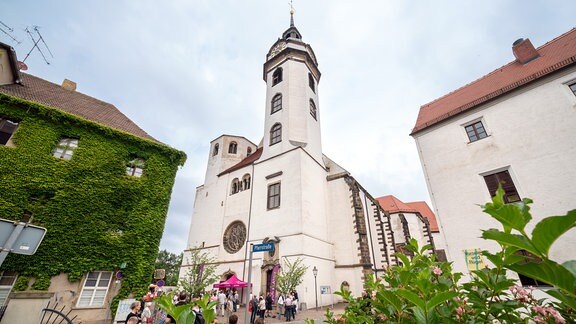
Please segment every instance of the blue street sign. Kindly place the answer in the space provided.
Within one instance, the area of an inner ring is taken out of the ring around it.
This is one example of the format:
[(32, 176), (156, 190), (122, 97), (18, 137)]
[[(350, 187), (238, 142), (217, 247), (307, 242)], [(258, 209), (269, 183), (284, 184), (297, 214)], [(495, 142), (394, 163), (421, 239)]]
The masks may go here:
[(257, 244), (253, 245), (253, 249), (252, 252), (261, 252), (272, 251), (275, 249), (274, 244), (273, 242), (267, 242), (269, 243)]

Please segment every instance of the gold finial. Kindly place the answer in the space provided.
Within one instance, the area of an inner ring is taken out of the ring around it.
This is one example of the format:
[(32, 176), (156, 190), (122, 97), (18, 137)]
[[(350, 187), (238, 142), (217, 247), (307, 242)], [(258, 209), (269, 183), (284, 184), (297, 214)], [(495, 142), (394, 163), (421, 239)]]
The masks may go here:
[(293, 0), (291, 0), (289, 4), (291, 9), (290, 12), (291, 15), (295, 14), (294, 13)]

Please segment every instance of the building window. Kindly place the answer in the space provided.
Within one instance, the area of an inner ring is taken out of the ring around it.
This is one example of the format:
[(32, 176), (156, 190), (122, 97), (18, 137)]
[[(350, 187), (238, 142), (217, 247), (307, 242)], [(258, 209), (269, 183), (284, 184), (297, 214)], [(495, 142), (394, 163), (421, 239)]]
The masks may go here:
[(309, 86), (314, 93), (315, 91), (315, 82), (314, 78), (310, 72), (308, 75), (309, 82)]
[(239, 192), (240, 190), (240, 182), (238, 178), (236, 178), (232, 180), (231, 194), (235, 194)]
[(277, 143), (281, 142), (282, 136), (282, 128), (281, 124), (277, 123), (278, 124), (273, 125), (270, 131), (270, 145), (273, 145)]
[(219, 150), (219, 145), (217, 142), (214, 146), (212, 156), (216, 156), (218, 154)]
[(313, 100), (311, 98), (310, 101), (310, 113), (312, 117), (316, 120), (317, 120), (317, 109), (315, 104)]
[(53, 156), (62, 159), (66, 160), (70, 160), (72, 157), (74, 151), (78, 146), (78, 139), (68, 138), (62, 138), (56, 147), (53, 152)]
[(487, 137), (487, 134), (485, 129), (481, 121), (478, 121), (474, 123), (466, 126), (465, 125), (465, 129), (468, 136), (470, 142), (474, 142), (483, 138)]
[(282, 94), (277, 94), (273, 97), (271, 105), (271, 114), (272, 114), (282, 109)]
[(228, 153), (235, 154), (237, 153), (237, 144), (236, 142), (232, 142), (229, 144), (229, 148)]
[(520, 201), (521, 199), (516, 189), (508, 170), (484, 176), (485, 181), (491, 196), (494, 197), (499, 184), (501, 185), (505, 193), (504, 196), (504, 203), (510, 203)]
[(243, 176), (242, 183), (242, 189), (245, 190), (250, 189), (251, 177), (249, 174), (247, 174)]
[(272, 86), (274, 86), (279, 83), (283, 80), (283, 73), (282, 68), (278, 68), (273, 72), (272, 81)]
[(79, 307), (100, 307), (105, 305), (105, 299), (111, 280), (112, 276), (112, 272), (98, 271), (89, 272), (84, 283), (77, 305)]
[(145, 167), (145, 162), (144, 160), (139, 158), (135, 158), (128, 163), (126, 167), (126, 174), (130, 176), (137, 177), (141, 177), (143, 173), (144, 165)]
[(570, 84), (569, 87), (575, 96), (576, 94), (576, 83), (572, 83), (574, 84)]
[(250, 156), (252, 153), (252, 148), (251, 147), (247, 147), (247, 156)]
[[(525, 250), (519, 250), (514, 254), (516, 254), (521, 256), (525, 258), (518, 263), (520, 264), (524, 264), (532, 262), (533, 263), (541, 263), (542, 259)], [(550, 285), (527, 276), (517, 273), (521, 282), (522, 286), (531, 286), (536, 287), (540, 286), (549, 287)]]
[(275, 183), (268, 186), (267, 207), (269, 209), (279, 208), (280, 206), (280, 187), (281, 189), (280, 183)]
[(12, 271), (1, 271), (0, 274), (0, 306), (1, 306), (5, 305), (8, 297), (10, 293), (17, 278), (17, 273)]
[(16, 130), (18, 127), (18, 123), (7, 119), (4, 119), (0, 118), (0, 144), (2, 145), (6, 145), (10, 139), (12, 135)]

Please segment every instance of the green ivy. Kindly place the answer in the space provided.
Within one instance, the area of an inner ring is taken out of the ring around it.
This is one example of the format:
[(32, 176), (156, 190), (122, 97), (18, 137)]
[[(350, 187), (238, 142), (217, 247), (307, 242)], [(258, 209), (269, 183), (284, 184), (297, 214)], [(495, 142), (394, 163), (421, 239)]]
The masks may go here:
[(19, 276), (15, 283), (12, 290), (17, 292), (26, 290), (28, 288), (30, 279), (27, 277), (23, 276)]
[(40, 278), (36, 278), (36, 279), (32, 285), (31, 288), (33, 290), (47, 291), (49, 289), (51, 281), (49, 277), (38, 277)]
[[(33, 224), (47, 228), (47, 232), (36, 253), (32, 256), (10, 254), (0, 269), (16, 271), (23, 277), (50, 278), (65, 272), (71, 282), (78, 281), (89, 271), (117, 271), (122, 263), (128, 264), (122, 271), (124, 277), (119, 294), (114, 297), (112, 308), (114, 313), (118, 301), (132, 294), (139, 296), (144, 294), (153, 269), (163, 229), (175, 176), (178, 166), (184, 165), (186, 154), (157, 142), (140, 138), (37, 103), (22, 100), (0, 94), (0, 116), (20, 122), (19, 127), (12, 137), (15, 147), (0, 146), (0, 219), (19, 220), (25, 209), (33, 214)], [(52, 150), (62, 137), (79, 138), (79, 145), (69, 162), (52, 156)], [(144, 174), (139, 179), (125, 175), (126, 164), (135, 157), (143, 158), (145, 162)], [(47, 289), (44, 279), (37, 279), (37, 286)]]

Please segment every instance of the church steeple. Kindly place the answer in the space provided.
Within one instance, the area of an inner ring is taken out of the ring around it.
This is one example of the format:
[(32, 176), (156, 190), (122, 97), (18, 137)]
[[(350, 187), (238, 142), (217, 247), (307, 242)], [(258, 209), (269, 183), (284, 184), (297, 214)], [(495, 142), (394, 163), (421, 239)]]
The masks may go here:
[(291, 1), (290, 6), (291, 6), (290, 15), (290, 26), (283, 34), (282, 38), (285, 40), (292, 39), (297, 39), (301, 41), (302, 37), (300, 33), (295, 26), (294, 21), (294, 9)]

